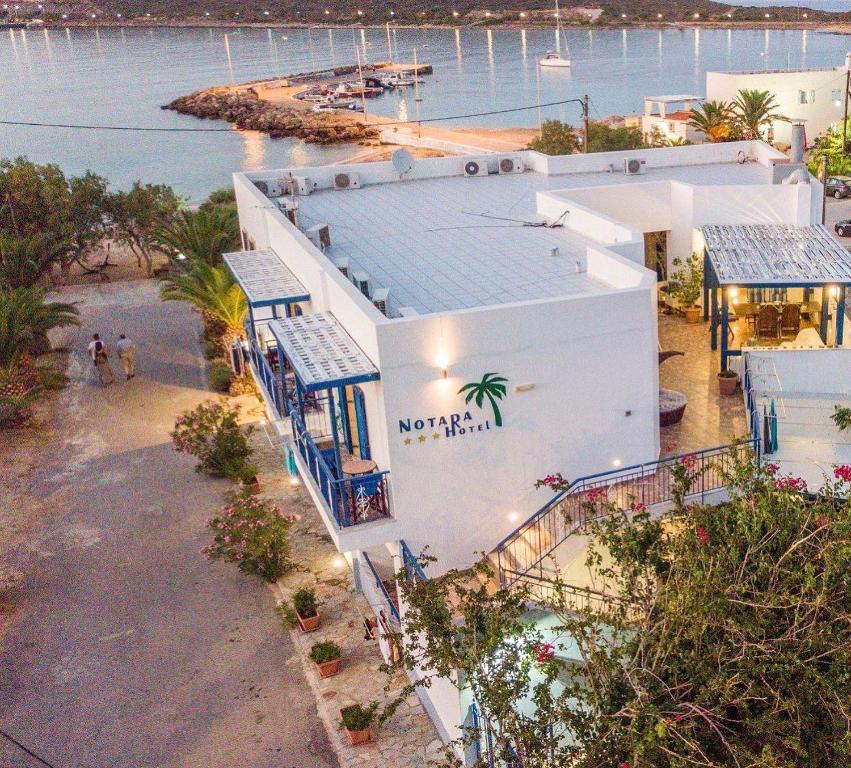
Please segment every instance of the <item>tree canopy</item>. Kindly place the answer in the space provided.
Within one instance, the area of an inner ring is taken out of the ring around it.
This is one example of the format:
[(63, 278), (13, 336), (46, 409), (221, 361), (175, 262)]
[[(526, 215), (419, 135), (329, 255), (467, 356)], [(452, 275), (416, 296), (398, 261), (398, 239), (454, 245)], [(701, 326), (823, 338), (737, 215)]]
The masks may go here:
[[(638, 502), (623, 509), (608, 501), (604, 490), (587, 500), (594, 515), (587, 564), (603, 591), (568, 585), (556, 577), (542, 593), (528, 586), (506, 591), (486, 587), (488, 566), (483, 562), (471, 572), (453, 572), (424, 583), (399, 577), (407, 632), (402, 663), (425, 672), (425, 685), (435, 676), (453, 676), (475, 699), (498, 756), (524, 768), (573, 765), (579, 768), (688, 768), (799, 768), (848, 764), (851, 753), (851, 531), (851, 466), (837, 467), (822, 491), (810, 496), (802, 479), (781, 475), (778, 467), (733, 460), (725, 472), (731, 498), (717, 506), (689, 503), (688, 490), (700, 481), (696, 464), (687, 457), (675, 464), (674, 510), (654, 517)], [(525, 607), (528, 599), (547, 605), (551, 622)], [(481, 736), (481, 727), (467, 730), (467, 744)]]
[[(557, 120), (545, 120), (541, 127), (541, 135), (530, 142), (529, 148), (550, 155), (560, 155), (578, 153), (583, 150), (581, 132), (573, 126)], [(602, 152), (635, 149), (647, 146), (639, 129), (634, 127), (613, 127), (601, 122), (589, 121), (588, 152)]]

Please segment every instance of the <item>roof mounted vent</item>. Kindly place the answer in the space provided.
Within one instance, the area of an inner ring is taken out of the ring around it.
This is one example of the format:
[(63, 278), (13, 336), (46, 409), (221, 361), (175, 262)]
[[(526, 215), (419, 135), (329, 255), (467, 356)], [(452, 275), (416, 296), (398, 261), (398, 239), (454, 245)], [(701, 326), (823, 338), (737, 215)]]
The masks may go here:
[(338, 190), (355, 189), (360, 188), (360, 182), (359, 175), (355, 173), (336, 173), (333, 178), (334, 188)]
[(350, 268), (350, 261), (348, 257), (343, 257), (338, 259), (334, 260), (334, 263), (343, 275), (344, 277), (349, 278)]
[(488, 174), (488, 170), (487, 163), (479, 160), (468, 160), (464, 165), (463, 169), (464, 175), (468, 177), (487, 176)]
[(372, 301), (375, 307), (383, 314), (389, 318), (391, 314), (390, 293), (388, 288), (376, 288), (372, 294)]
[(368, 298), (371, 298), (369, 275), (361, 270), (356, 270), (351, 273), (351, 280), (353, 283), (362, 294)]
[(328, 225), (323, 222), (307, 229), (304, 233), (308, 238), (319, 250), (324, 251), (331, 246), (331, 242), (330, 233)]
[(500, 158), (498, 163), (499, 173), (501, 174), (522, 173), (524, 170), (524, 165), (522, 159), (516, 156)]

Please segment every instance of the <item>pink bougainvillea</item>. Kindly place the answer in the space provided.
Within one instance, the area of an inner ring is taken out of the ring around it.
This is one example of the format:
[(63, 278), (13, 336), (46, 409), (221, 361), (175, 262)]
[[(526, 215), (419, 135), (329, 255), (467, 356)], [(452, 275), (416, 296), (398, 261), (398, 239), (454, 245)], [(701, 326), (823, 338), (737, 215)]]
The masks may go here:
[(543, 664), (547, 662), (552, 661), (555, 656), (555, 647), (550, 643), (541, 643), (534, 648), (535, 660), (538, 664)]
[(834, 474), (835, 478), (843, 482), (851, 482), (851, 465), (843, 464), (845, 465), (839, 465), (834, 467)]
[(775, 480), (776, 487), (780, 490), (785, 490), (801, 492), (806, 492), (807, 488), (807, 485), (804, 479), (800, 477), (786, 476)]
[(709, 534), (705, 528), (699, 525), (695, 529), (695, 533), (699, 541), (703, 544), (708, 543), (710, 538)]

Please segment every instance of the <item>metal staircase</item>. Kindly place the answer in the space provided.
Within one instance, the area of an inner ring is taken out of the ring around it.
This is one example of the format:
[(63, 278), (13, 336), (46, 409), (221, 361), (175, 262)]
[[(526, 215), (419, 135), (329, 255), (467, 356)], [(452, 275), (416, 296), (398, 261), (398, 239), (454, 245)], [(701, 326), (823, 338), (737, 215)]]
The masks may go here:
[(607, 504), (611, 502), (624, 509), (640, 504), (649, 509), (671, 503), (675, 468), (686, 460), (695, 472), (695, 479), (689, 491), (689, 497), (704, 502), (707, 495), (724, 489), (726, 472), (732, 469), (735, 459), (744, 459), (758, 452), (758, 441), (752, 440), (738, 444), (727, 445), (579, 478), (498, 544), (490, 556), (495, 565), (500, 588), (509, 587), (521, 581), (546, 581), (554, 575), (558, 568), (557, 550), (572, 536), (585, 531), (589, 523), (607, 514)]

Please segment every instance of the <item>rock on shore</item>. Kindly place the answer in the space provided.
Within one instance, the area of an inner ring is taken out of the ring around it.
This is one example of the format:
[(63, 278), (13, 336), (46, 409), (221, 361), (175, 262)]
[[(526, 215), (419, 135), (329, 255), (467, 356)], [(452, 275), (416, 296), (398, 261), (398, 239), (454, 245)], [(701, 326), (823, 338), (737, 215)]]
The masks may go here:
[(161, 108), (205, 119), (222, 119), (242, 129), (264, 132), (273, 138), (298, 138), (311, 143), (325, 144), (357, 142), (377, 138), (379, 132), (348, 115), (318, 114), (300, 106), (278, 105), (259, 99), (253, 91), (249, 89), (237, 92), (226, 90), (205, 90), (178, 98)]

